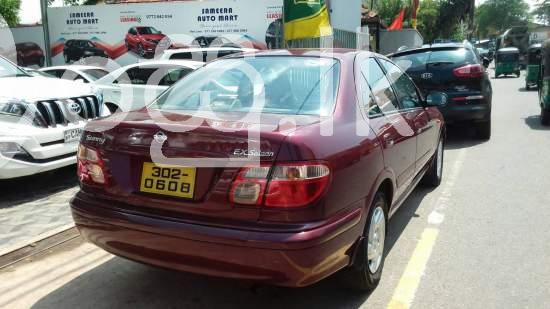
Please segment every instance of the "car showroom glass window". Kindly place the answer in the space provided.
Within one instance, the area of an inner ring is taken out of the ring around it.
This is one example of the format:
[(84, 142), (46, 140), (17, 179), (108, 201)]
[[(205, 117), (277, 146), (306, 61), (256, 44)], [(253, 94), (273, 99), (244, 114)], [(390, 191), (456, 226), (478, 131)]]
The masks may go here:
[(388, 113), (399, 109), (398, 101), (390, 85), (390, 83), (378, 63), (374, 58), (371, 58), (361, 64), (361, 71), (371, 88), (377, 103), (383, 113)]
[(333, 112), (341, 67), (336, 59), (309, 57), (251, 57), (249, 58), (230, 59), (214, 62), (192, 73), (160, 97), (151, 107), (166, 110), (191, 110), (208, 109), (215, 112), (248, 112), (307, 115), (328, 115)]
[(382, 59), (380, 60), (386, 71), (388, 76), (393, 82), (394, 89), (403, 109), (407, 109), (419, 107), (422, 107), (422, 104), (418, 95), (414, 84), (404, 72), (395, 65), (387, 60)]
[(9, 77), (24, 76), (28, 76), (28, 74), (27, 74), (16, 66), (12, 64), (8, 61), (1, 57), (0, 58), (0, 77)]

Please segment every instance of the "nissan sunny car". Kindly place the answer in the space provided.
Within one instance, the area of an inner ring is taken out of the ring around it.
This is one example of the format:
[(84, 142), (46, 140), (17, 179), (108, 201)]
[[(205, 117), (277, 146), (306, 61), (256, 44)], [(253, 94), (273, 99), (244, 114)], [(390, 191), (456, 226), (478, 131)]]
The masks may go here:
[(131, 260), (175, 270), (296, 287), (307, 286), (342, 270), (354, 288), (371, 291), (379, 282), (383, 267), (388, 221), (419, 182), (436, 187), (442, 179), (445, 126), (437, 105), (445, 104), (446, 94), (430, 92), (425, 99), (410, 78), (387, 58), (370, 52), (345, 50), (289, 50), (237, 55), (211, 62), (177, 83), (144, 109), (114, 115), (89, 123), (84, 131), (78, 154), (79, 191), (71, 202), (73, 216), (83, 238), (112, 253)]

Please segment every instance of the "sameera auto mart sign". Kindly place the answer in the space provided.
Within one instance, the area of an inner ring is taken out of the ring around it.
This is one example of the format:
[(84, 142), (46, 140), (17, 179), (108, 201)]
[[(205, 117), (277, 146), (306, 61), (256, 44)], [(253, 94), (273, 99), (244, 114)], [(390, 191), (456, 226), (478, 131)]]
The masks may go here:
[[(270, 35), (268, 31), (269, 25), (282, 17), (282, 0), (208, 0), (204, 1), (170, 2), (164, 3), (105, 5), (49, 8), (49, 26), (53, 64), (65, 64), (64, 50), (66, 45), (71, 46), (75, 53), (87, 51), (87, 55), (93, 54), (92, 50), (102, 50), (104, 55), (123, 65), (136, 62), (145, 57), (132, 41), (132, 36), (127, 33), (134, 27), (150, 27), (162, 33), (148, 38), (152, 42), (161, 41), (161, 45), (169, 41), (168, 45), (179, 47), (189, 46), (196, 37), (223, 37), (238, 45), (257, 48), (266, 48)], [(71, 54), (69, 62), (80, 56)], [(221, 42), (228, 42), (224, 38)]]

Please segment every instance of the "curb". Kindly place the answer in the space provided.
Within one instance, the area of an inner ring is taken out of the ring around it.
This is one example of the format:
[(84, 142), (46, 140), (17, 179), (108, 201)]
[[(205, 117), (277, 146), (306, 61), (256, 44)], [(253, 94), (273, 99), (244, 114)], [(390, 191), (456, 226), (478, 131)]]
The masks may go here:
[(76, 226), (72, 223), (68, 224), (46, 232), (19, 243), (0, 250), (0, 258), (13, 252), (29, 246), (32, 247), (37, 243), (47, 239), (57, 234), (59, 234)]

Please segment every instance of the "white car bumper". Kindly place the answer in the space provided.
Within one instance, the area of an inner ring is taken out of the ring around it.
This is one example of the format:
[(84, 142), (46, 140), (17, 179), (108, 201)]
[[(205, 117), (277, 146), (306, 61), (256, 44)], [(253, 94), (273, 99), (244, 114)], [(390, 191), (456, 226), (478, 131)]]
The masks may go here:
[(0, 154), (0, 179), (7, 179), (31, 175), (38, 173), (52, 170), (76, 163), (76, 153), (78, 145), (78, 140), (70, 142), (65, 142), (65, 131), (76, 129), (83, 129), (86, 123), (83, 121), (75, 124), (72, 123), (54, 128), (39, 128), (27, 126), (6, 134), (0, 134), (0, 143), (11, 143), (16, 144), (25, 150), (28, 155), (12, 157)]

